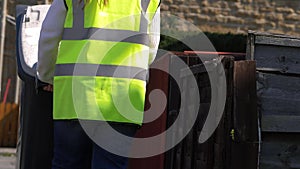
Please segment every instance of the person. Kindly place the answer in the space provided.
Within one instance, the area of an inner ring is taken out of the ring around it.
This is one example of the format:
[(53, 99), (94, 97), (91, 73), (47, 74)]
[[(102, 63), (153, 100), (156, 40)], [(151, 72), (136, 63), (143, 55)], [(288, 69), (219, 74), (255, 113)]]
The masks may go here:
[[(145, 98), (146, 82), (148, 67), (154, 60), (158, 49), (160, 28), (160, 0), (54, 0), (49, 9), (41, 28), (38, 50), (37, 77), (40, 81), (49, 84), (42, 87), (45, 91), (53, 91), (54, 101), (53, 111), (54, 127), (54, 155), (52, 163), (52, 169), (125, 169), (128, 163), (128, 158), (108, 151), (95, 142), (86, 132), (81, 121), (101, 126), (102, 122), (108, 122), (113, 129), (129, 137), (133, 137), (137, 130), (142, 124)], [(102, 137), (109, 141), (109, 137), (103, 129), (96, 137)], [(119, 148), (131, 146), (123, 143)], [(125, 148), (128, 152), (130, 148)]]

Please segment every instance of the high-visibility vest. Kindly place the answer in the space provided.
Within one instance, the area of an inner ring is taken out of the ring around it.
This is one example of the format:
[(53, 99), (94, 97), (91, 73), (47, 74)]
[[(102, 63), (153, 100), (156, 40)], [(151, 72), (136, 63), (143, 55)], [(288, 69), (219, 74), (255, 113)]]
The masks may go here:
[(80, 5), (77, 0), (65, 0), (68, 9), (64, 27), (64, 32), (60, 44), (56, 63), (54, 81), (54, 120), (71, 119), (97, 120), (138, 124), (142, 124), (143, 119), (146, 85), (146, 76), (148, 67), (149, 49), (149, 25), (159, 5), (159, 0), (109, 0), (109, 3), (105, 6), (98, 0), (91, 0), (85, 5), (83, 1)]

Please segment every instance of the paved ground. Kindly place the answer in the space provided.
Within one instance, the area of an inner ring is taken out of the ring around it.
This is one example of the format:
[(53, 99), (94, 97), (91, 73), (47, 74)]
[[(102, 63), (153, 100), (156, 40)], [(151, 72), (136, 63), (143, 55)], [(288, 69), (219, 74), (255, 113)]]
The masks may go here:
[(15, 169), (16, 159), (16, 149), (12, 148), (0, 148), (0, 169)]

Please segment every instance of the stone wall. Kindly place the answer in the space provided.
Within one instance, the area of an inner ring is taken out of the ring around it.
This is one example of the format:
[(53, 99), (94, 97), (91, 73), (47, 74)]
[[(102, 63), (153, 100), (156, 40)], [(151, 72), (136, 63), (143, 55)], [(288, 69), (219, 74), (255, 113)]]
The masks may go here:
[(229, 32), (235, 34), (239, 33), (246, 34), (248, 30), (267, 32), (273, 33), (295, 35), (300, 35), (300, 1), (296, 0), (162, 0), (161, 11), (167, 13), (178, 16), (187, 20), (199, 27), (202, 31), (207, 32), (227, 33)]

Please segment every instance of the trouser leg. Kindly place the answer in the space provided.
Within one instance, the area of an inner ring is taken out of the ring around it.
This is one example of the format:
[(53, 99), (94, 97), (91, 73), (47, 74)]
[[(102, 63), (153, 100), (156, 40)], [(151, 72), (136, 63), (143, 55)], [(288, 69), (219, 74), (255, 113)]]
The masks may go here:
[(91, 162), (92, 146), (92, 142), (86, 134), (78, 121), (54, 121), (54, 155), (52, 163), (52, 169), (90, 169)]
[[(116, 138), (114, 134), (106, 132), (105, 127), (104, 128), (104, 129), (100, 127), (96, 133), (98, 136), (102, 138), (105, 137), (105, 139), (97, 139), (93, 140), (95, 141), (93, 148), (92, 169), (126, 169), (128, 164), (128, 158), (129, 157), (116, 155), (113, 151), (116, 149), (121, 149), (122, 154), (128, 154), (130, 150), (131, 144), (130, 142), (126, 141), (123, 142), (122, 139)], [(120, 133), (129, 137), (133, 137), (137, 131), (137, 127), (132, 125), (127, 125), (115, 123), (110, 123), (110, 126), (116, 131)], [(101, 148), (102, 143), (99, 144), (98, 140), (99, 141), (104, 141), (104, 144), (109, 145), (114, 148), (108, 151), (103, 148)]]

